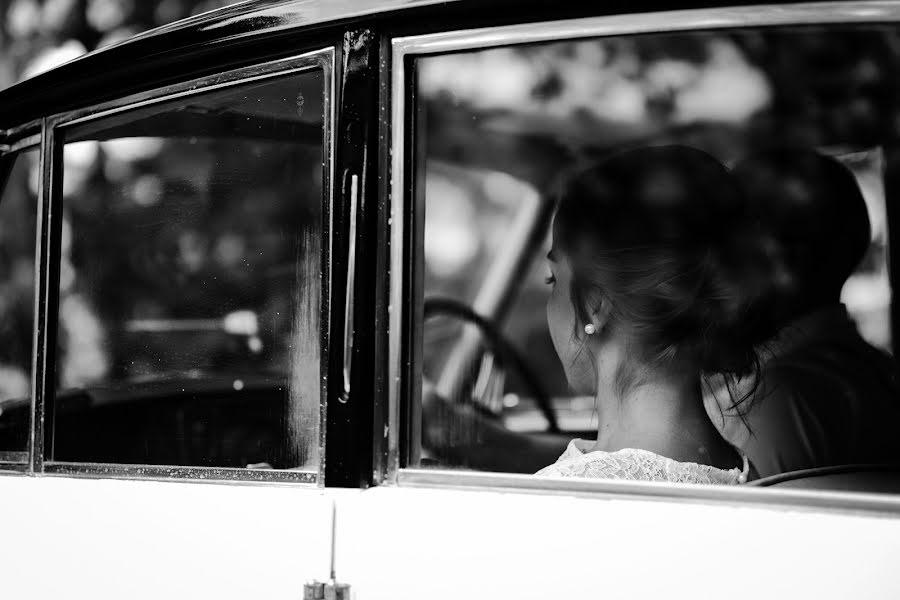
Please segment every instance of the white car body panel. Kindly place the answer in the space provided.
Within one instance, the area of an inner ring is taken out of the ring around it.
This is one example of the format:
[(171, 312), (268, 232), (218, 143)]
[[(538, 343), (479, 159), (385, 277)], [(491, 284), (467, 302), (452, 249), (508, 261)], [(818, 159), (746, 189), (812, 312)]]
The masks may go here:
[(806, 598), (900, 598), (900, 520), (879, 515), (813, 511), (809, 509), (547, 495), (473, 491), (378, 488), (341, 504), (338, 528), (339, 575), (354, 587), (360, 600), (491, 598)]
[(0, 514), (4, 515), (0, 536), (0, 597), (12, 599), (142, 599), (214, 598), (218, 600), (301, 598), (304, 581), (327, 576), (331, 527), (331, 501), (317, 488), (176, 482), (105, 480), (10, 475), (0, 477)]
[(136, 481), (0, 475), (0, 508), (5, 516), (0, 554), (3, 596), (18, 599), (87, 598), (98, 600), (129, 598), (301, 599), (304, 582), (329, 578), (332, 503), (337, 511), (336, 565), (338, 580), (349, 584), (357, 600), (492, 598), (807, 598), (900, 598), (900, 518), (885, 513), (679, 500), (647, 499), (385, 486), (368, 490), (325, 490), (284, 485)]

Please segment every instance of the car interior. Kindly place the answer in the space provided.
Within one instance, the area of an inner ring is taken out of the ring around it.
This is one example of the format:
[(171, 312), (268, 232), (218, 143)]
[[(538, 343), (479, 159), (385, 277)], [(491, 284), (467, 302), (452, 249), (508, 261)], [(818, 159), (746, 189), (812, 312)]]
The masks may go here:
[[(865, 339), (886, 352), (891, 352), (885, 183), (894, 176), (893, 145), (867, 125), (857, 128), (835, 121), (842, 105), (876, 93), (865, 86), (841, 92), (815, 72), (789, 91), (805, 84), (806, 101), (822, 103), (815, 118), (780, 97), (789, 75), (808, 61), (818, 68), (853, 70), (853, 60), (876, 60), (879, 43), (867, 37), (866, 58), (838, 58), (833, 50), (860, 40), (864, 32), (799, 28), (786, 31), (750, 31), (716, 34), (694, 33), (528, 45), (417, 58), (418, 91), (415, 126), (420, 140), (416, 155), (417, 202), (426, 212), (421, 225), (424, 260), (421, 289), (423, 321), (421, 454), (412, 453), (411, 464), (426, 468), (532, 473), (555, 460), (571, 438), (593, 438), (598, 427), (591, 398), (571, 394), (551, 345), (544, 310), (548, 291), (542, 286), (553, 212), (552, 190), (560, 171), (631, 147), (681, 142), (708, 151), (728, 166), (767, 143), (762, 132), (778, 127), (798, 144), (838, 159), (854, 173), (867, 202), (874, 235), (865, 260), (845, 286), (842, 298)], [(751, 481), (753, 486), (881, 492), (897, 491), (900, 473), (896, 464), (866, 464), (802, 470)], [(711, 100), (706, 112), (679, 117), (679, 99), (694, 92), (673, 73), (666, 89), (659, 90), (662, 69), (691, 68), (699, 80), (704, 69), (714, 70), (717, 52), (745, 70), (745, 80), (734, 87), (751, 98), (743, 109), (737, 96), (721, 90), (722, 115)], [(620, 108), (601, 94), (617, 76), (623, 89), (634, 83), (648, 99), (645, 115), (616, 114)], [(501, 77), (501, 69), (512, 69), (526, 83), (490, 98), (476, 82)], [(600, 62), (607, 80), (596, 85), (576, 80)], [(870, 98), (872, 112), (888, 110), (886, 97)]]
[[(494, 48), (417, 58), (414, 161), (417, 251), (418, 380), (414, 397), (422, 425), (409, 445), (406, 467), (531, 474), (554, 461), (571, 439), (595, 437), (598, 425), (593, 398), (572, 394), (551, 343), (544, 312), (548, 293), (544, 281), (554, 212), (553, 191), (562, 172), (627, 148), (676, 143), (704, 149), (728, 167), (766, 144), (776, 132), (796, 144), (837, 158), (854, 174), (866, 200), (872, 227), (871, 247), (841, 296), (864, 338), (882, 351), (892, 353), (888, 238), (890, 182), (900, 181), (900, 132), (884, 132), (885, 123), (900, 123), (900, 91), (893, 82), (896, 32), (882, 28), (830, 29), (806, 27), (625, 36)], [(290, 340), (296, 339), (295, 323), (266, 317), (290, 304), (297, 275), (292, 247), (242, 280), (220, 282), (194, 294), (200, 310), (180, 312), (136, 301), (129, 314), (93, 289), (98, 311), (118, 326), (108, 352), (119, 352), (107, 375), (60, 380), (53, 410), (53, 461), (285, 469), (313, 461), (297, 454), (299, 432), (292, 415)], [(141, 176), (160, 164), (170, 165), (221, 142), (255, 156), (276, 150), (321, 167), (321, 77), (307, 81), (255, 84), (161, 113), (142, 109), (78, 127), (65, 143), (98, 143), (101, 156), (114, 154), (121, 139), (161, 139), (171, 152), (135, 158)], [(894, 493), (900, 490), (900, 464), (843, 464), (780, 474), (748, 482), (750, 486)], [(0, 401), (0, 453), (27, 446), (30, 403), (20, 397)], [(227, 177), (211, 168), (221, 178), (200, 185), (237, 223), (243, 216), (221, 189), (236, 184), (242, 195), (269, 175), (258, 171)], [(229, 326), (229, 315), (247, 312), (245, 306), (215, 307), (210, 289), (246, 294), (252, 317), (287, 329)], [(151, 365), (148, 356), (165, 356), (173, 345), (197, 364), (190, 369)], [(148, 280), (131, 282), (137, 291), (159, 272), (165, 248), (147, 249)], [(180, 239), (158, 238), (188, 257), (197, 255), (188, 226)], [(74, 264), (97, 251), (113, 256), (122, 248), (93, 246), (85, 241), (70, 255)], [(180, 208), (168, 219), (197, 226), (207, 215)], [(113, 168), (93, 168), (84, 180), (99, 190), (102, 177), (113, 180)], [(322, 217), (309, 210), (264, 216), (302, 221)], [(181, 182), (163, 181), (157, 194), (187, 195)], [(233, 247), (223, 243), (210, 253), (225, 261)], [(109, 215), (84, 202), (85, 219)], [(187, 260), (167, 268), (201, 271)], [(0, 160), (1, 184), (13, 165)], [(250, 289), (268, 290), (268, 299), (253, 298)], [(97, 195), (110, 203), (116, 192), (112, 188)], [(147, 218), (146, 231), (161, 223)], [(267, 102), (249, 103), (258, 94)]]

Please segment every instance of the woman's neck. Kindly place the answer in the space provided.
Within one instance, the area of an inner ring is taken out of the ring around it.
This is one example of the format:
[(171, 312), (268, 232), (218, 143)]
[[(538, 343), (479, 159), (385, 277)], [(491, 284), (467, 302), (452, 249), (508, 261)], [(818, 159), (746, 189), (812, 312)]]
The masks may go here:
[(644, 449), (680, 461), (708, 464), (723, 468), (733, 468), (739, 461), (736, 452), (722, 439), (705, 413), (699, 383), (686, 378), (658, 378), (637, 385), (621, 398), (611, 389), (602, 390), (597, 402), (599, 417), (598, 437), (592, 450), (616, 451), (625, 448)]

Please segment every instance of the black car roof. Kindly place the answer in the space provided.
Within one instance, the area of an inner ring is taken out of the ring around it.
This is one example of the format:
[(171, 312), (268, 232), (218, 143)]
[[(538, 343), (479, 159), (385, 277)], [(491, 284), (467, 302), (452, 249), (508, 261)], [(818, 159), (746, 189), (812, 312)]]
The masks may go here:
[[(83, 55), (65, 64), (20, 82), (0, 92), (0, 129), (16, 126), (46, 114), (101, 100), (104, 96), (117, 97), (134, 89), (140, 89), (141, 80), (157, 80), (162, 66), (209, 56), (215, 46), (245, 47), (255, 40), (300, 31), (313, 34), (334, 24), (350, 22), (374, 15), (403, 11), (410, 11), (435, 5), (446, 6), (459, 3), (464, 0), (248, 0), (185, 19), (144, 32), (123, 41)], [(190, 70), (190, 65), (178, 70), (179, 75)], [(233, 57), (235, 64), (240, 62), (240, 57)]]
[(767, 2), (749, 0), (606, 0), (602, 2), (574, 0), (247, 0), (150, 30), (118, 43), (94, 51), (0, 91), (0, 142), (4, 137), (4, 131), (48, 115), (86, 106), (170, 83), (246, 65), (265, 57), (277, 58), (340, 43), (340, 38), (335, 37), (336, 28), (360, 21), (382, 21), (414, 23), (417, 30), (435, 30), (478, 27), (519, 21), (557, 19), (589, 15), (640, 13), (688, 8), (713, 8), (719, 6), (793, 4), (797, 1), (776, 0)]

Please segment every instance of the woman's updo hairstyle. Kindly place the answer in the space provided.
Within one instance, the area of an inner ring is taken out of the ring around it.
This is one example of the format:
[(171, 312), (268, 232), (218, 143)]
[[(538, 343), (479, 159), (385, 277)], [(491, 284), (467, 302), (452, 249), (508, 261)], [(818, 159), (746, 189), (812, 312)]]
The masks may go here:
[(738, 376), (753, 373), (760, 369), (755, 347), (775, 332), (761, 323), (753, 322), (748, 287), (754, 254), (753, 236), (742, 228), (744, 204), (731, 175), (716, 159), (697, 149), (675, 145), (635, 149), (618, 154), (566, 179), (559, 192), (554, 228), (554, 247), (567, 258), (572, 269), (571, 295), (580, 328), (605, 304), (606, 328), (625, 333), (628, 355), (618, 379), (626, 387), (640, 379), (642, 366), (674, 373), (720, 373)]

